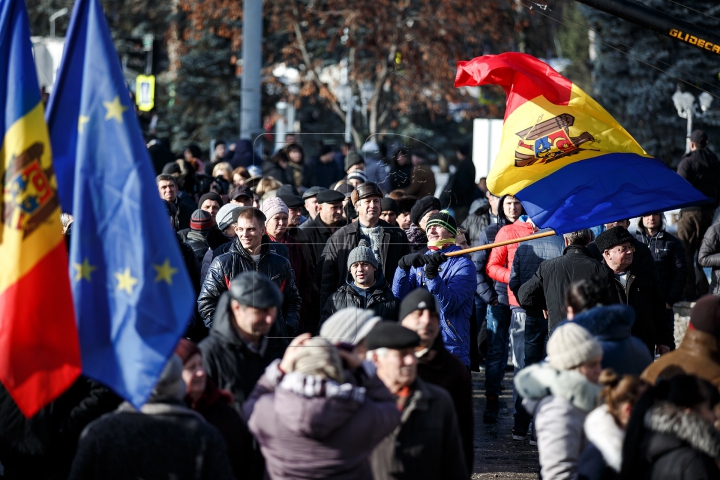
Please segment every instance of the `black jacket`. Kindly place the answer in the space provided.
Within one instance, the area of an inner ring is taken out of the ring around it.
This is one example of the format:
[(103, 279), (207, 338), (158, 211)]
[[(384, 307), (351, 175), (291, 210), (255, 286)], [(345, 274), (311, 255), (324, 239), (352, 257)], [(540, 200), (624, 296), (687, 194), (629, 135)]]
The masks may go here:
[(440, 197), (440, 202), (443, 207), (465, 207), (469, 208), (475, 197), (476, 190), (475, 177), (475, 167), (471, 158), (467, 158), (458, 162), (456, 172), (450, 175), (446, 184)]
[(318, 157), (314, 157), (307, 162), (303, 170), (303, 186), (307, 188), (318, 186), (326, 188), (330, 187), (332, 183), (336, 182), (344, 177), (345, 173), (342, 168), (334, 160), (324, 164)]
[(477, 199), (471, 204), (469, 214), (465, 219), (461, 225), (461, 227), (466, 229), (466, 240), (470, 246), (476, 246), (479, 240), (481, 233), (491, 224), (490, 205), (486, 198)]
[(277, 338), (274, 325), (269, 336), (262, 339), (259, 351), (253, 351), (241, 337), (237, 329), (230, 307), (230, 297), (226, 292), (220, 299), (210, 335), (199, 344), (208, 377), (214, 382), (219, 389), (233, 393), (234, 407), (242, 416), (242, 406), (267, 366), (274, 360), (282, 358), (288, 343), (287, 338)]
[[(710, 205), (713, 209), (717, 204), (718, 196), (720, 192), (720, 159), (708, 148), (693, 151), (683, 157), (678, 167), (677, 173), (702, 193), (712, 199), (714, 203)], [(692, 207), (690, 208), (697, 209), (702, 207)]]
[(666, 303), (672, 306), (682, 298), (688, 272), (685, 252), (679, 239), (665, 231), (661, 231), (650, 238), (645, 229), (640, 225), (636, 231), (635, 237), (638, 241), (648, 246), (654, 261), (659, 280), (659, 289)]
[(309, 219), (301, 225), (298, 229), (307, 236), (314, 254), (314, 258), (317, 272), (319, 277), (322, 273), (322, 262), (324, 258), (324, 249), (333, 232), (329, 226), (324, 223), (319, 214), (313, 219)]
[[(635, 241), (633, 245), (635, 246), (635, 250), (632, 261), (633, 265), (639, 265), (648, 270), (653, 271), (657, 277), (657, 273), (655, 267), (655, 261), (648, 246), (641, 242)], [(604, 257), (594, 242), (591, 242), (587, 247), (588, 250), (593, 258), (602, 263), (604, 262)]]
[(264, 160), (261, 165), (262, 173), (263, 177), (272, 176), (274, 179), (283, 184), (289, 184), (292, 177), (288, 173), (285, 168), (281, 167), (278, 163), (270, 160)]
[(275, 282), (283, 294), (284, 301), (277, 318), (278, 334), (282, 336), (293, 335), (298, 333), (301, 298), (298, 292), (293, 271), (288, 259), (277, 254), (272, 250), (267, 237), (265, 237), (261, 249), (260, 260), (257, 266), (246, 250), (242, 247), (238, 238), (234, 239), (228, 252), (217, 257), (212, 261), (198, 298), (198, 308), (205, 324), (209, 329), (212, 325), (213, 317), (221, 294), (228, 290), (229, 283), (239, 274), (245, 271), (257, 271), (266, 275)]
[(190, 230), (185, 237), (185, 241), (193, 250), (195, 257), (200, 264), (205, 254), (208, 250), (210, 248), (206, 237), (199, 232)]
[(615, 280), (610, 270), (599, 262), (592, 258), (587, 248), (579, 245), (570, 245), (564, 249), (562, 256), (542, 262), (530, 280), (522, 285), (518, 291), (518, 301), (523, 308), (530, 310), (548, 310), (548, 323), (550, 330), (554, 329), (559, 323), (566, 318), (565, 301), (565, 293), (569, 284), (575, 281), (590, 278), (594, 273), (604, 278), (609, 288), (614, 288)]
[(399, 302), (393, 295), (391, 287), (384, 279), (372, 286), (369, 290), (367, 299), (361, 296), (349, 282), (353, 282), (352, 277), (348, 274), (348, 281), (329, 297), (321, 314), (320, 325), (332, 315), (339, 310), (349, 307), (372, 310), (376, 315), (381, 317), (386, 320), (398, 321), (398, 316)]
[[(359, 220), (350, 224), (338, 230), (330, 237), (326, 247), (322, 273), (320, 304), (324, 306), (330, 295), (338, 289), (345, 281), (347, 273), (347, 262), (351, 250), (358, 246), (361, 237)], [(405, 255), (409, 253), (409, 244), (406, 236), (402, 229), (392, 226), (383, 220), (379, 220), (378, 224), (383, 230), (383, 238), (381, 252), (381, 261), (384, 278), (389, 281), (394, 277), (399, 260)]]
[(710, 289), (709, 293), (716, 295), (720, 295), (720, 224), (716, 224), (709, 228), (705, 233), (698, 255), (698, 262), (701, 266), (712, 268)]

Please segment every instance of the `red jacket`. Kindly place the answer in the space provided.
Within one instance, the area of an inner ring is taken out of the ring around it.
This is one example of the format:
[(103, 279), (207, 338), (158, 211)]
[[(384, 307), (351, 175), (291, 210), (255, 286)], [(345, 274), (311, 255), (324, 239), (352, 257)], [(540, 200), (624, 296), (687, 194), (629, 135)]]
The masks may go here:
[[(505, 284), (509, 283), (512, 264), (519, 243), (507, 245), (493, 248), (491, 251), (486, 270), (490, 278), (494, 280)], [(535, 230), (534, 225), (529, 222), (517, 221), (509, 225), (503, 226), (498, 232), (495, 238), (495, 242), (500, 242), (506, 240), (523, 237), (533, 234)], [(519, 306), (518, 300), (508, 286), (508, 295), (510, 306)]]

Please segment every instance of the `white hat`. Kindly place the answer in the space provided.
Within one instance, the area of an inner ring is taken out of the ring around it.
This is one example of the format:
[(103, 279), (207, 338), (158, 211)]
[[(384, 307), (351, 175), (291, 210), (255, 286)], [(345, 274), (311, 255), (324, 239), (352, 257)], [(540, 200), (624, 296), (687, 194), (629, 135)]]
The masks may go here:
[(603, 355), (602, 347), (589, 331), (577, 324), (572, 322), (568, 322), (556, 328), (547, 343), (547, 360), (553, 368), (560, 370), (569, 370), (579, 366), (587, 361)]

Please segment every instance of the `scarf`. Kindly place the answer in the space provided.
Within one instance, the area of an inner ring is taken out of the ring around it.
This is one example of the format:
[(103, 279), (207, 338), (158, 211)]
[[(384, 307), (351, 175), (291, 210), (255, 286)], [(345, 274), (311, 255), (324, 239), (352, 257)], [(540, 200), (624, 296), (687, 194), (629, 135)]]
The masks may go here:
[(428, 242), (427, 247), (428, 245), (428, 250), (433, 251), (443, 250), (448, 247), (455, 244), (455, 238), (442, 239), (444, 240), (434, 241)]

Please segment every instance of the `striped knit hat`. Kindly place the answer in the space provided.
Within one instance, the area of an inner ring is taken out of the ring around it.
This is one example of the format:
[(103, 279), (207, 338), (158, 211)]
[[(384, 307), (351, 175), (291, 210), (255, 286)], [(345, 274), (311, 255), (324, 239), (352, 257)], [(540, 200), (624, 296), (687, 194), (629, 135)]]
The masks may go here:
[(198, 231), (207, 231), (211, 229), (214, 224), (211, 214), (206, 211), (198, 209), (194, 211), (191, 217), (190, 224), (190, 229)]
[(457, 233), (457, 227), (456, 222), (452, 215), (446, 210), (442, 210), (432, 215), (426, 224), (425, 230), (428, 231), (432, 225), (436, 225), (444, 228), (450, 232), (453, 237), (455, 237)]

